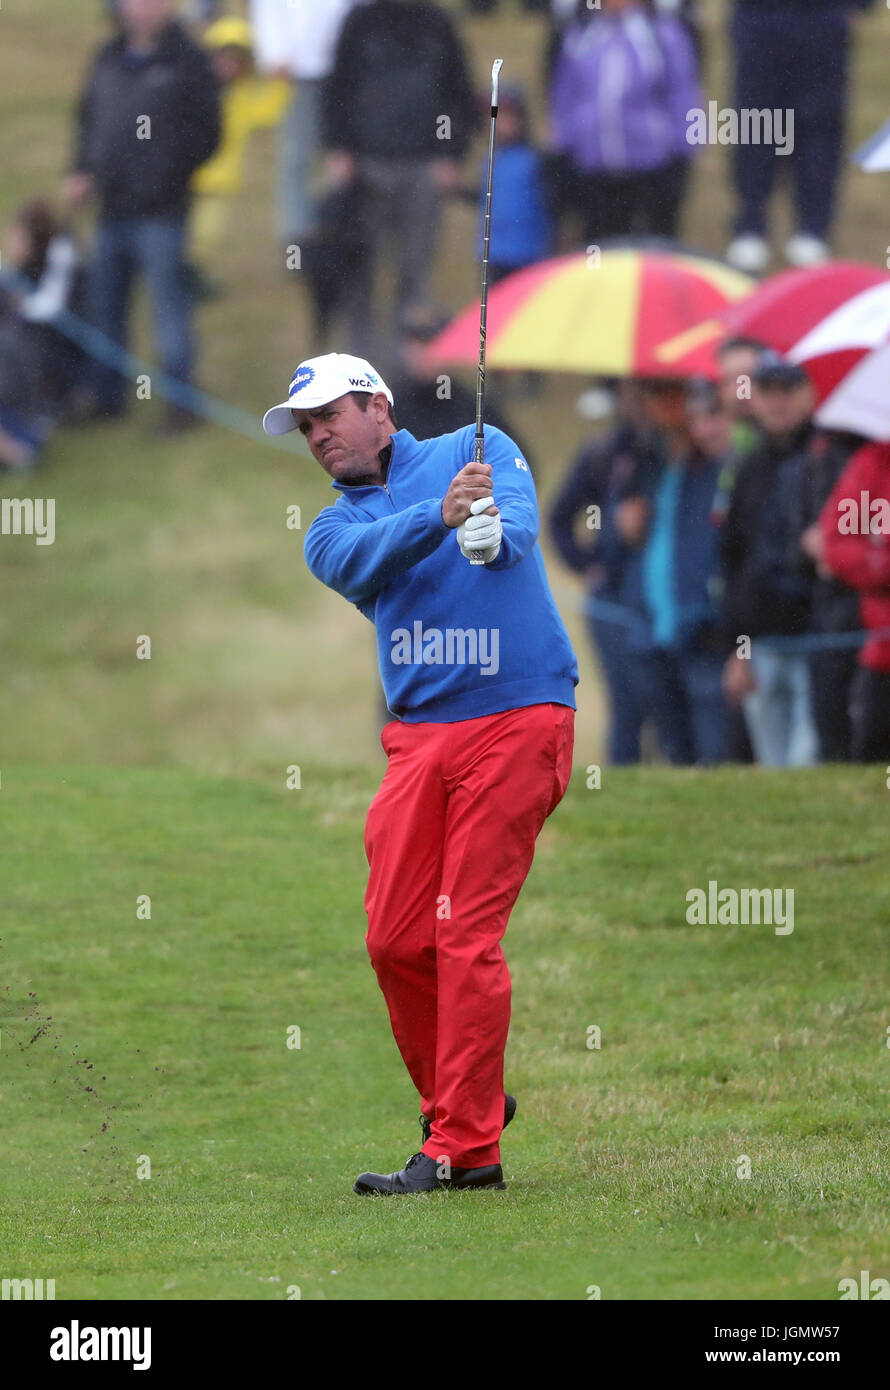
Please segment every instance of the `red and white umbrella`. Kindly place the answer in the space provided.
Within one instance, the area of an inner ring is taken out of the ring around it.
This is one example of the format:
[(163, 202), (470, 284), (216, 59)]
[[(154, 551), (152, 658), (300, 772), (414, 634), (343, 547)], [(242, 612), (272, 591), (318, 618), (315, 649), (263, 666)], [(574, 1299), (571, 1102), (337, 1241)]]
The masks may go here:
[(825, 428), (849, 431), (882, 442), (890, 442), (890, 343), (886, 343), (864, 357), (825, 400), (816, 413), (816, 421)]
[[(673, 339), (662, 343), (655, 350), (655, 355), (666, 367), (668, 363), (678, 375), (713, 374), (714, 351), (727, 336), (749, 337), (785, 354), (837, 310), (871, 289), (890, 285), (886, 271), (870, 265), (854, 262), (835, 261), (814, 268), (786, 270), (764, 280), (752, 294), (736, 304), (728, 306), (710, 321), (694, 325)], [(823, 395), (833, 387), (858, 359), (854, 355), (834, 364), (822, 362), (819, 369), (824, 375), (824, 381), (814, 376), (815, 386)]]
[(821, 402), (816, 418), (823, 427), (850, 431), (883, 441), (890, 440), (890, 283), (875, 286), (855, 296), (826, 317), (796, 343), (788, 354), (790, 359), (803, 365), (814, 382)]

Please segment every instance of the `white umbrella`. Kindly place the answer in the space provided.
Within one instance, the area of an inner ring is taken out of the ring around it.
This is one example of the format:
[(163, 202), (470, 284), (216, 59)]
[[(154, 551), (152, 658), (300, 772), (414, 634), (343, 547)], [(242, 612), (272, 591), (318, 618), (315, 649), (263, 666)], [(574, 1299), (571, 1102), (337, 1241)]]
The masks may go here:
[(855, 152), (851, 159), (867, 172), (885, 172), (890, 171), (890, 120), (888, 120), (866, 143)]

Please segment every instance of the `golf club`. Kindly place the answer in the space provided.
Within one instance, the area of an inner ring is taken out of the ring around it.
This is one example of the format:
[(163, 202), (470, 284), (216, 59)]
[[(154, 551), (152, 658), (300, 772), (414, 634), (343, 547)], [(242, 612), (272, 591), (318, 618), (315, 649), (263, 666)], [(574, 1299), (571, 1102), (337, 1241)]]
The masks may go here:
[[(488, 281), (488, 275), (494, 151), (498, 105), (498, 79), (503, 60), (499, 58), (494, 60), (491, 72), (491, 93), (490, 124), (483, 236), (479, 346), (479, 353), (477, 373), (474, 453), (474, 462), (484, 463), (484, 437), (483, 430)], [(489, 499), (479, 499), (471, 506), (471, 514), (475, 515), (491, 506)], [(483, 551), (473, 551), (470, 558), (470, 564), (479, 565), (484, 563)]]

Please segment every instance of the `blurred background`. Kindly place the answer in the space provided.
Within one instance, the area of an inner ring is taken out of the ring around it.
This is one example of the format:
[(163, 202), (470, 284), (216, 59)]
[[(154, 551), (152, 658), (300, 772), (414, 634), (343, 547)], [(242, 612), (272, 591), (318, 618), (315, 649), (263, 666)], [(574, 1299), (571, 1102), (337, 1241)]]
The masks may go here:
[[(887, 272), (887, 176), (862, 169), (848, 157), (886, 122), (890, 15), (885, 5), (721, 3), (651, 7), (605, 2), (593, 10), (498, 3), (421, 7), (408, 0), (371, 0), (360, 24), (348, 4), (317, 0), (306, 40), (289, 4), (168, 4), (204, 56), (188, 58), (186, 103), (158, 88), (152, 149), (175, 144), (153, 190), (167, 198), (160, 220), (188, 228), (182, 246), (131, 225), (115, 243), (116, 219), (151, 220), (157, 211), (115, 162), (115, 81), (124, 109), (145, 76), (144, 35), (165, 16), (163, 0), (121, 0), (130, 38), (87, 87), (94, 62), (122, 19), (99, 0), (11, 0), (0, 11), (4, 143), (0, 183), (4, 293), (0, 412), (6, 470), (2, 495), (55, 498), (55, 544), (38, 547), (30, 536), (0, 537), (3, 762), (175, 764), (257, 778), (309, 757), (350, 765), (379, 758), (379, 687), (370, 625), (307, 573), (301, 552), (304, 529), (331, 497), (326, 476), (297, 443), (273, 444), (258, 429), (263, 410), (282, 399), (297, 363), (324, 350), (362, 351), (392, 381), (398, 422), (420, 435), (471, 421), (443, 418), (475, 384), (473, 367), (456, 348), (436, 366), (429, 345), (479, 294), (479, 193), (484, 175), (488, 78), (493, 57), (504, 57), (502, 123), (494, 197), (503, 219), (491, 252), (497, 278), (549, 258), (630, 239), (635, 254), (666, 254), (665, 242), (754, 277), (823, 266), (829, 256)], [(702, 526), (709, 524), (735, 424), (707, 360), (688, 372), (629, 363), (547, 371), (530, 360), (499, 370), (492, 355), (491, 414), (523, 443), (536, 474), (548, 571), (582, 666), (576, 756), (580, 765), (644, 756), (691, 762), (753, 756), (736, 709), (726, 710), (733, 728), (689, 749), (659, 718), (651, 679), (687, 680), (682, 651), (668, 677), (647, 664), (632, 692), (650, 691), (627, 750), (616, 749), (603, 668), (615, 651), (593, 641), (585, 605), (597, 576), (583, 517), (601, 494), (568, 485), (580, 454), (623, 424), (674, 437), (714, 471)], [(675, 135), (694, 96), (730, 107), (739, 70), (772, 107), (795, 77), (790, 50), (814, 79), (821, 53), (838, 86), (786, 99), (836, 105), (820, 125), (794, 200), (783, 186), (768, 203), (763, 243), (751, 220), (760, 168), (737, 169), (731, 145), (680, 146)], [(590, 109), (603, 76), (589, 31), (595, 24), (619, 25), (651, 127), (617, 130), (621, 153), (590, 147)], [(640, 553), (659, 509), (658, 483), (645, 474), (651, 451), (620, 495), (622, 542)], [(140, 244), (129, 332), (130, 381), (90, 361), (121, 325), (125, 251)], [(709, 613), (710, 701), (731, 644), (720, 633), (719, 559), (710, 549), (697, 576)], [(403, 100), (452, 117), (447, 154), (413, 145)], [(787, 46), (777, 71), (751, 75), (766, 10), (780, 14)], [(799, 382), (779, 364), (759, 361), (747, 370), (786, 402)], [(825, 56), (835, 20), (850, 43), (847, 74)], [(665, 339), (703, 318), (690, 297)], [(429, 386), (444, 372), (454, 384), (448, 401)], [(135, 659), (139, 636), (151, 636), (151, 661)], [(156, 334), (146, 284), (164, 311)], [(810, 614), (816, 572), (800, 579)], [(398, 67), (417, 53), (414, 87)], [(287, 528), (288, 509), (297, 506), (303, 530)], [(183, 185), (191, 185), (191, 211), (183, 224)], [(373, 314), (364, 290), (378, 270)], [(816, 747), (781, 758), (813, 762)], [(811, 630), (798, 617), (778, 634)], [(858, 600), (840, 626), (858, 625)]]

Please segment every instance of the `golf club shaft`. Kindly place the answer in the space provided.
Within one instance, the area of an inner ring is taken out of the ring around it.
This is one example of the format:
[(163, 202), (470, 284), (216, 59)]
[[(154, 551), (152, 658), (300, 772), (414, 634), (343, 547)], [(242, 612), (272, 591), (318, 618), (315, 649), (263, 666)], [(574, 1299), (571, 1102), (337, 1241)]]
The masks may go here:
[[(498, 76), (504, 60), (496, 59), (492, 65), (491, 78), (491, 101), (487, 175), (484, 214), (480, 314), (479, 353), (477, 372), (474, 452), (474, 462), (484, 463), (484, 405), (489, 253), (495, 136), (498, 105)], [(471, 564), (483, 564), (482, 552), (476, 551), (471, 558)]]

